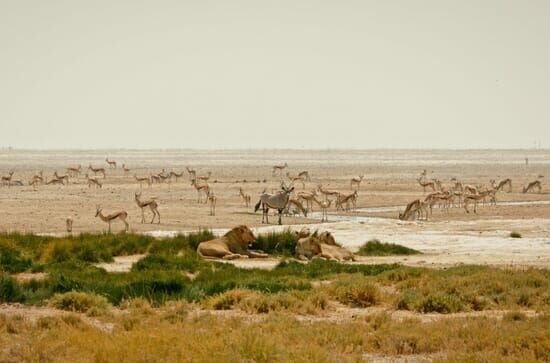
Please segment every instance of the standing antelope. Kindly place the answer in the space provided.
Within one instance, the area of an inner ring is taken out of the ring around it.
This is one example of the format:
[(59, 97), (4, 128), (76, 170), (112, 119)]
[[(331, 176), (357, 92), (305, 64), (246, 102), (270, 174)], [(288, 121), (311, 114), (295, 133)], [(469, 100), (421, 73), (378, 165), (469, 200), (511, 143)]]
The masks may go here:
[(474, 213), (477, 213), (477, 205), (479, 201), (483, 201), (487, 197), (488, 191), (484, 191), (477, 194), (468, 194), (464, 195), (463, 200), (463, 206), (467, 213), (470, 213), (469, 209), (468, 211), (468, 206), (470, 203), (474, 203)]
[(215, 211), (217, 199), (212, 190), (210, 192), (208, 195), (207, 200), (209, 204), (210, 208), (210, 212), (209, 215), (211, 216), (215, 216)]
[(423, 187), (423, 191), (426, 192), (426, 188), (428, 187), (432, 189), (432, 191), (435, 191), (435, 183), (432, 181), (427, 181), (421, 178), (420, 178), (416, 180), (418, 181), (418, 183)]
[(112, 160), (109, 160), (107, 157), (105, 160), (108, 164), (110, 168), (115, 168), (116, 170), (117, 165), (116, 161)]
[(89, 177), (88, 174), (85, 174), (86, 180), (87, 178), (88, 188), (91, 188), (92, 186), (96, 188), (102, 188), (102, 183), (95, 177)]
[(186, 169), (189, 175), (190, 180), (196, 179), (196, 170), (194, 169), (192, 169), (188, 167), (186, 167)]
[(305, 186), (304, 177), (300, 176), (292, 176), (288, 171), (286, 174), (287, 177), (293, 185), (296, 181), (302, 182), (301, 183), (304, 190), (305, 188)]
[(277, 172), (278, 172), (281, 177), (282, 173), (282, 170), (289, 166), (288, 165), (285, 161), (285, 164), (281, 165), (274, 165), (272, 169), (272, 176), (276, 176)]
[(124, 172), (124, 175), (128, 175), (130, 173), (131, 169), (127, 168), (125, 164), (122, 164), (122, 168)]
[(169, 176), (170, 178), (174, 177), (176, 181), (176, 183), (178, 182), (178, 178), (183, 177), (183, 171), (179, 173), (177, 173), (174, 171), (170, 171)]
[(501, 180), (497, 185), (495, 181), (496, 180), (491, 180), (491, 185), (495, 190), (502, 191), (507, 184), (508, 188), (508, 193), (511, 192), (512, 192), (512, 180), (509, 178), (505, 178), (507, 179)]
[(108, 232), (111, 233), (111, 225), (112, 221), (118, 219), (122, 221), (125, 225), (125, 231), (127, 232), (129, 228), (129, 224), (126, 221), (127, 216), (128, 218), (128, 213), (125, 211), (121, 211), (115, 212), (106, 216), (102, 214), (102, 210), (100, 206), (96, 206), (96, 217), (98, 217), (105, 222), (108, 223)]
[(150, 223), (152, 224), (155, 218), (155, 216), (158, 216), (158, 224), (160, 224), (160, 214), (158, 210), (158, 204), (155, 200), (154, 198), (142, 201), (140, 200), (141, 194), (141, 192), (136, 192), (135, 195), (135, 199), (136, 203), (141, 210), (142, 214), (142, 218), (141, 223), (145, 223), (144, 210), (144, 208), (149, 207), (153, 215), (152, 219)]
[(311, 180), (310, 176), (308, 171), (305, 170), (298, 173), (298, 176), (302, 177), (304, 180), (310, 182)]
[(239, 194), (241, 198), (242, 198), (244, 202), (246, 207), (248, 208), (251, 200), (251, 196), (249, 194), (245, 194), (241, 186), (239, 189)]
[(191, 184), (196, 190), (198, 194), (198, 203), (202, 203), (202, 193), (204, 193), (206, 197), (205, 202), (206, 204), (208, 201), (208, 197), (210, 193), (210, 188), (208, 184), (209, 183), (199, 184), (197, 183), (196, 179), (193, 179), (191, 183)]
[(66, 170), (67, 174), (72, 177), (76, 177), (80, 175), (82, 168), (80, 164), (76, 167), (68, 167)]
[(66, 182), (67, 186), (69, 183), (69, 176), (68, 174), (62, 175), (58, 175), (57, 171), (54, 172), (54, 177), (61, 180), (64, 184)]
[(314, 197), (313, 200), (314, 201), (318, 204), (321, 209), (322, 213), (322, 217), (321, 222), (328, 222), (328, 207), (329, 209), (332, 202), (332, 200), (325, 200), (321, 201)]
[(330, 190), (325, 190), (321, 184), (318, 185), (318, 190), (325, 196), (325, 200), (327, 200), (328, 196), (332, 196), (337, 197), (340, 193), (341, 192)]
[(90, 164), (88, 168), (90, 170), (96, 175), (99, 173), (101, 173), (103, 176), (104, 179), (106, 177), (105, 170), (106, 169), (99, 167), (100, 168), (95, 168)]
[(138, 176), (134, 174), (134, 178), (140, 183), (140, 189), (142, 188), (142, 184), (145, 182), (150, 188), (151, 186), (151, 178), (146, 176), (144, 177), (138, 177)]
[(294, 187), (288, 187), (283, 184), (281, 186), (282, 190), (274, 194), (270, 194), (265, 192), (260, 196), (260, 200), (258, 202), (255, 206), (255, 212), (257, 212), (261, 205), (262, 208), (262, 224), (265, 218), (265, 223), (269, 223), (268, 218), (268, 214), (269, 208), (276, 209), (278, 212), (279, 219), (277, 224), (282, 225), (282, 211), (286, 208), (290, 195), (294, 189)]
[(523, 187), (523, 193), (526, 193), (536, 188), (538, 189), (538, 193), (541, 193), (542, 187), (541, 182), (538, 180), (531, 182), (526, 186)]
[[(349, 211), (350, 209), (350, 202), (353, 206), (353, 209), (356, 209), (356, 203), (358, 195), (358, 194), (357, 190), (352, 193), (347, 195), (345, 194), (339, 194), (337, 198), (336, 199), (336, 210), (345, 210)], [(344, 207), (344, 203), (346, 204), (345, 209)]]
[(317, 195), (317, 193), (314, 189), (312, 192), (308, 192), (304, 191), (298, 192), (297, 195), (298, 200), (305, 200), (306, 202), (306, 207), (309, 211), (313, 211), (313, 205), (314, 199)]
[(68, 233), (70, 233), (72, 232), (73, 222), (73, 218), (70, 216), (66, 218), (66, 229)]
[(356, 185), (357, 187), (356, 191), (357, 190), (361, 189), (360, 188), (361, 183), (364, 178), (364, 175), (362, 175), (358, 177), (353, 177), (350, 181), (350, 189), (354, 190), (353, 189), (353, 186)]
[(3, 176), (2, 175), (1, 180), (4, 185), (7, 181), (8, 186), (11, 186), (11, 182), (14, 172), (15, 171), (10, 171), (7, 176)]

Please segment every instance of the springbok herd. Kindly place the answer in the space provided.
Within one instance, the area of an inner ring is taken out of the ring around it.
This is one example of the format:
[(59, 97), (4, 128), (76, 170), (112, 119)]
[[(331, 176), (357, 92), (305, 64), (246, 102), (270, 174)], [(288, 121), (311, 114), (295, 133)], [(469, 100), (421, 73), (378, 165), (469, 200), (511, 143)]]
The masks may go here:
[[(312, 179), (308, 170), (288, 171), (288, 163), (271, 166), (271, 176), (276, 177), (280, 186), (280, 190), (263, 191), (257, 198), (239, 186), (238, 194), (246, 208), (250, 208), (254, 198), (254, 212), (262, 210), (262, 223), (269, 223), (269, 209), (275, 210), (278, 216), (278, 223), (282, 224), (282, 215), (302, 215), (306, 217), (317, 209), (319, 218), (323, 222), (328, 220), (328, 212), (331, 207), (336, 211), (356, 211), (359, 194), (365, 174), (349, 178), (349, 191), (344, 191), (331, 189), (320, 183), (315, 183), (316, 188), (306, 191), (306, 182), (311, 183)], [(445, 185), (441, 180), (429, 177), (424, 169), (417, 180), (419, 188), (424, 192), (423, 197), (413, 200), (398, 217), (402, 220), (422, 219), (426, 221), (433, 212), (433, 208), (437, 207), (446, 212), (451, 208), (464, 208), (468, 214), (472, 209), (475, 214), (479, 204), (496, 205), (498, 192), (513, 192), (512, 180), (508, 178), (500, 181), (490, 180), (487, 185), (475, 185), (463, 183), (456, 178), (452, 178)], [(187, 174), (188, 181), (197, 194), (197, 203), (209, 205), (209, 216), (216, 216), (216, 204), (220, 202), (211, 185), (223, 182), (212, 179), (212, 171), (200, 175), (194, 168), (188, 167), (181, 172), (161, 170), (160, 172), (143, 175), (132, 174), (130, 169), (125, 164), (121, 164), (123, 175), (132, 177), (140, 191), (134, 192), (134, 200), (141, 213), (141, 223), (145, 223), (145, 210), (147, 209), (153, 214), (150, 223), (161, 222), (158, 198), (141, 199), (141, 191), (144, 187), (151, 188), (156, 184), (168, 184), (177, 183)], [(41, 171), (32, 175), (27, 184), (36, 189), (43, 185), (57, 185), (61, 187), (69, 184), (71, 180), (84, 180), (90, 191), (96, 188), (101, 189), (109, 174), (119, 166), (115, 160), (105, 158), (105, 167), (90, 164), (85, 169), (80, 165), (67, 167), (64, 174), (59, 174), (56, 170), (49, 178)], [(114, 211), (105, 215), (101, 206), (96, 205), (96, 216), (106, 223), (110, 232), (112, 222), (118, 220), (125, 225), (125, 229), (129, 230), (128, 212), (124, 210)], [(14, 171), (1, 176), (1, 185), (9, 187), (26, 185), (23, 180), (14, 178)], [(523, 186), (523, 193), (543, 191), (541, 181), (537, 179)], [(66, 226), (68, 232), (72, 231), (73, 217), (67, 217)], [(266, 183), (267, 179), (256, 181)]]

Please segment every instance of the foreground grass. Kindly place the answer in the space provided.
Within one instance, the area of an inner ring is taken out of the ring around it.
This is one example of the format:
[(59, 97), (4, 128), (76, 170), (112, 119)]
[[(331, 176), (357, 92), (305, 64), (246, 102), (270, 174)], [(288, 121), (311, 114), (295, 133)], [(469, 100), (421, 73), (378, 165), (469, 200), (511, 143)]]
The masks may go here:
[(355, 361), (368, 359), (369, 355), (380, 355), (388, 357), (412, 355), (453, 362), (474, 361), (496, 361), (525, 362), (548, 361), (550, 357), (550, 318), (546, 316), (527, 318), (521, 314), (510, 314), (502, 319), (484, 318), (450, 318), (424, 323), (416, 319), (396, 320), (384, 313), (338, 323), (326, 322), (300, 322), (286, 314), (271, 314), (260, 321), (206, 314), (198, 315), (189, 312), (186, 305), (171, 305), (164, 309), (150, 309), (140, 303), (129, 308), (128, 313), (110, 320), (114, 325), (112, 332), (105, 332), (91, 326), (77, 316), (47, 317), (31, 323), (16, 316), (0, 316), (0, 346), (9, 348), (0, 350), (0, 361), (95, 361), (102, 362), (135, 361), (191, 361), (318, 362)]

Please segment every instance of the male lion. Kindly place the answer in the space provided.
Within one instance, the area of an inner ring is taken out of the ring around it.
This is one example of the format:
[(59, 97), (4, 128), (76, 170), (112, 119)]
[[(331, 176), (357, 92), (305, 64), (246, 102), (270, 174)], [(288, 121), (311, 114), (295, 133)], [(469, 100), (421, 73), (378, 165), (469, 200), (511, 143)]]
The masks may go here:
[(220, 258), (228, 260), (233, 259), (254, 257), (259, 258), (264, 257), (268, 257), (268, 254), (260, 252), (251, 251), (248, 249), (255, 240), (255, 238), (251, 230), (245, 225), (240, 225), (232, 229), (223, 236), (213, 240), (202, 242), (197, 246), (197, 252), (201, 257), (209, 259)]

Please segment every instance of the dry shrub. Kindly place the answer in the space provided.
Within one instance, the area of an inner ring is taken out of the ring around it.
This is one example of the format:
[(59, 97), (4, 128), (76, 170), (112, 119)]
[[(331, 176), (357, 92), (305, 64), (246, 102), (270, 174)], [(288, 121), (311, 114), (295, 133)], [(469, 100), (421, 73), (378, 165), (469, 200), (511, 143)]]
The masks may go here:
[(66, 293), (56, 294), (48, 300), (48, 304), (53, 307), (63, 310), (86, 313), (92, 309), (93, 313), (97, 315), (99, 312), (103, 312), (109, 309), (110, 305), (105, 297), (90, 293), (72, 291)]
[(344, 275), (340, 276), (330, 284), (326, 285), (324, 289), (328, 294), (331, 297), (343, 304), (354, 307), (367, 307), (379, 304), (382, 300), (382, 295), (377, 287), (372, 282), (370, 279), (360, 274), (353, 274), (349, 275)]

